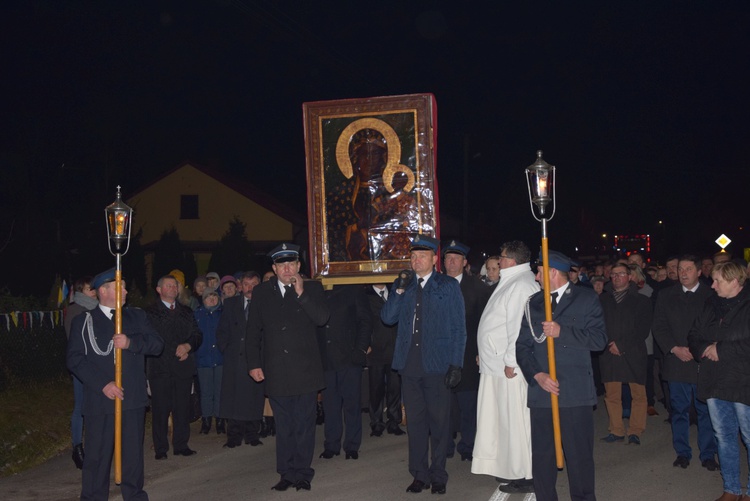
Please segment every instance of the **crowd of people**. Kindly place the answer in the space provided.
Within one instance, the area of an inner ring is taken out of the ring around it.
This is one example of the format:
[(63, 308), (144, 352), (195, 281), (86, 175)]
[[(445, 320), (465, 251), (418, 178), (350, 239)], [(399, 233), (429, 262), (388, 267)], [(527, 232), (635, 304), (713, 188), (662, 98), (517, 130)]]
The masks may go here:
[[(65, 324), (69, 339), (67, 363), (74, 376), (75, 406), (71, 422), (73, 461), (83, 470), (81, 499), (107, 499), (112, 458), (115, 398), (123, 401), (123, 499), (148, 499), (143, 483), (143, 417), (150, 404), (154, 459), (197, 454), (189, 445), (193, 398), (200, 398), (200, 433), (226, 434), (224, 447), (261, 446), (265, 437), (275, 436), (277, 481), (272, 490), (312, 490), (316, 424), (324, 424), (319, 459), (330, 460), (344, 452), (346, 460), (358, 460), (363, 436), (362, 409), (369, 411), (370, 437), (407, 435), (409, 492), (446, 493), (449, 476), (445, 460), (456, 455), (471, 463), (471, 473), (496, 477), (501, 493), (535, 493), (538, 500), (555, 500), (557, 473), (553, 413), (558, 417), (572, 500), (595, 500), (593, 412), (601, 395), (609, 417), (608, 433), (600, 442), (640, 445), (649, 417), (660, 415), (654, 403), (661, 401), (672, 430), (676, 468), (688, 468), (693, 457), (689, 437), (690, 421), (697, 423), (700, 466), (723, 474), (723, 501), (744, 501), (737, 435), (750, 446), (750, 369), (744, 361), (750, 352), (750, 298), (744, 290), (748, 264), (723, 252), (707, 258), (685, 255), (668, 259), (663, 267), (651, 265), (637, 252), (607, 263), (579, 263), (557, 251), (549, 251), (546, 270), (539, 255), (534, 271), (531, 251), (522, 241), (508, 241), (485, 263), (486, 274), (471, 274), (466, 244), (419, 235), (410, 244), (410, 266), (391, 284), (337, 285), (327, 289), (300, 274), (299, 246), (285, 242), (269, 252), (272, 270), (262, 276), (253, 271), (221, 276), (213, 271), (197, 278), (190, 289), (179, 269), (158, 279), (156, 301), (144, 309), (122, 308), (122, 333), (115, 333), (115, 269), (77, 280)], [(124, 352), (123, 385), (115, 384), (111, 352), (116, 347)], [(556, 378), (548, 358), (547, 339), (556, 340)], [(121, 281), (121, 303), (127, 296), (125, 281)], [(541, 290), (547, 275), (550, 291)]]

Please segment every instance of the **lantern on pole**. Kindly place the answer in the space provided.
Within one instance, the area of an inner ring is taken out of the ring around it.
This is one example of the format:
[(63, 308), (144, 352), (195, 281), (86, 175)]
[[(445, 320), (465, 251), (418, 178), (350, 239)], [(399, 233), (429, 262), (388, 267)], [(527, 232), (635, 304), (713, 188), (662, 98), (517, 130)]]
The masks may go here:
[[(525, 169), (529, 194), (531, 211), (534, 218), (541, 223), (542, 244), (543, 288), (546, 321), (552, 321), (548, 253), (547, 222), (554, 217), (556, 206), (555, 166), (548, 164), (542, 157), (543, 151), (537, 150), (537, 161)], [(563, 469), (563, 456), (561, 438), (558, 396), (551, 393), (551, 402), (556, 460), (558, 469)], [(553, 338), (547, 337), (547, 346), (549, 369), (549, 376), (557, 382), (554, 343)]]
[[(116, 258), (115, 277), (115, 334), (122, 333), (122, 257), (129, 249), (131, 231), (132, 209), (122, 201), (121, 196), (120, 186), (117, 186), (116, 201), (105, 208), (105, 217), (107, 226), (109, 251)], [(114, 456), (115, 470), (115, 483), (119, 485), (122, 479), (122, 401), (116, 397), (114, 401), (115, 407)], [(122, 388), (122, 358), (121, 349), (115, 348), (115, 383), (118, 388)]]

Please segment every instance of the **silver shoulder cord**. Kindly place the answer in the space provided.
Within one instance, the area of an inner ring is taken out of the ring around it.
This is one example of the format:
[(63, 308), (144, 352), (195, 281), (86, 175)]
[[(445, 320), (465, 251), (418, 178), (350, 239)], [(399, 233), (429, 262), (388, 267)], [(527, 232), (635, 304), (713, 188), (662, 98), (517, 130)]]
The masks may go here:
[(104, 352), (99, 348), (94, 335), (93, 326), (93, 320), (90, 312), (86, 312), (86, 319), (83, 326), (81, 334), (84, 342), (85, 354), (87, 355), (88, 348), (85, 337), (84, 331), (88, 330), (88, 335), (89, 341), (95, 353), (100, 356), (107, 356), (112, 352), (113, 348), (113, 340), (109, 340), (108, 348), (106, 352)]
[(546, 334), (542, 333), (541, 336), (537, 336), (534, 331), (533, 325), (531, 317), (530, 306), (530, 302), (532, 295), (527, 300), (525, 306), (525, 315), (532, 335), (534, 339), (537, 343), (543, 343), (547, 337)]

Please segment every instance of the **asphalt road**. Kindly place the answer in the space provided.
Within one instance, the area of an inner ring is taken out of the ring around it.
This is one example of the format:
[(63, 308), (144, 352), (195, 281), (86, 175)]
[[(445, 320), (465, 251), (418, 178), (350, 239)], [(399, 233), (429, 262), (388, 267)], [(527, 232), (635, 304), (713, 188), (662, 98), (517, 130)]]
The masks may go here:
[[(411, 500), (430, 497), (429, 493), (409, 494), (404, 491), (411, 481), (407, 466), (407, 437), (387, 435), (379, 438), (365, 435), (358, 460), (345, 460), (343, 455), (327, 460), (316, 457), (322, 450), (322, 426), (318, 427), (318, 445), (313, 463), (316, 472), (310, 492), (290, 490), (279, 493), (270, 489), (280, 478), (275, 471), (274, 437), (265, 438), (263, 446), (253, 447), (246, 445), (233, 449), (221, 448), (226, 436), (198, 435), (199, 423), (193, 423), (190, 446), (199, 453), (189, 458), (169, 456), (168, 461), (154, 461), (150, 437), (146, 438), (146, 490), (152, 500), (250, 500), (255, 501), (305, 498), (319, 500)], [(714, 500), (723, 493), (720, 472), (710, 472), (700, 466), (695, 442), (696, 428), (692, 426), (691, 433), (695, 458), (687, 469), (675, 468), (670, 429), (663, 408), (657, 405), (661, 415), (650, 417), (640, 446), (602, 443), (597, 439), (607, 435), (607, 414), (601, 399), (596, 415), (596, 442), (595, 447), (597, 496), (600, 501), (651, 500)], [(81, 473), (75, 469), (68, 451), (36, 468), (13, 477), (0, 479), (0, 499), (17, 501), (48, 500), (62, 501), (78, 499)], [(499, 493), (494, 478), (470, 473), (470, 463), (455, 457), (448, 460), (449, 480), (445, 499), (508, 501), (530, 501), (534, 497), (517, 494), (510, 496)], [(563, 469), (558, 478), (559, 500), (569, 500), (566, 473)], [(118, 488), (113, 484), (110, 499), (122, 499)], [(747, 467), (745, 463), (742, 478), (747, 480)], [(363, 414), (364, 429), (369, 430), (366, 418)]]

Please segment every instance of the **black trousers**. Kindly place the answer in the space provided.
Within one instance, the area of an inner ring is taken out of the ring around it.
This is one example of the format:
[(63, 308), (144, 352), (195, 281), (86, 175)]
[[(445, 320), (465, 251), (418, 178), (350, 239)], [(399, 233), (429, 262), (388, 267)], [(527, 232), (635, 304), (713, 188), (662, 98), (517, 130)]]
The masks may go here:
[[(570, 496), (573, 501), (595, 501), (595, 479), (593, 453), (594, 427), (592, 406), (559, 408), (562, 445), (569, 482)], [(537, 501), (557, 501), (556, 482), (558, 472), (555, 455), (552, 413), (550, 408), (530, 408), (532, 448), (532, 469), (535, 493)]]
[[(447, 452), (450, 440), (451, 391), (445, 387), (443, 374), (437, 375), (413, 376), (402, 375), (402, 389), (408, 427), (409, 471), (415, 479), (427, 483), (447, 483), (448, 475), (445, 468)], [(432, 462), (428, 465), (428, 451)]]
[(317, 397), (317, 391), (301, 395), (278, 397), (269, 397), (274, 416), (276, 427), (276, 453), (277, 471), (283, 479), (293, 482), (301, 480), (312, 481), (314, 470), (311, 466), (314, 453)]
[(167, 377), (149, 380), (152, 397), (152, 432), (155, 454), (167, 453), (169, 449), (168, 432), (169, 415), (172, 414), (173, 435), (172, 439), (173, 451), (180, 451), (188, 448), (188, 442), (190, 437), (191, 399), (192, 377), (184, 378)]
[[(373, 430), (378, 429), (382, 431), (387, 427), (397, 426), (402, 422), (401, 401), (401, 376), (396, 372), (392, 370), (390, 365), (368, 366), (368, 371), (370, 400), (369, 404), (370, 418), (370, 426)], [(383, 423), (384, 405), (387, 418), (387, 424)]]
[[(81, 501), (107, 500), (109, 495), (111, 470), (114, 447), (114, 413), (104, 415), (85, 415), (85, 440), (86, 452), (82, 472), (82, 480)], [(143, 490), (144, 480), (143, 446), (144, 432), (145, 407), (122, 411), (122, 481), (120, 486), (124, 501), (132, 500), (145, 501), (149, 499), (147, 493)]]
[(325, 413), (324, 432), (324, 449), (338, 453), (342, 447), (342, 435), (343, 437), (343, 449), (347, 452), (358, 452), (362, 441), (361, 392), (362, 367), (349, 366), (333, 370), (329, 370), (324, 372), (326, 387), (322, 393), (323, 408)]

